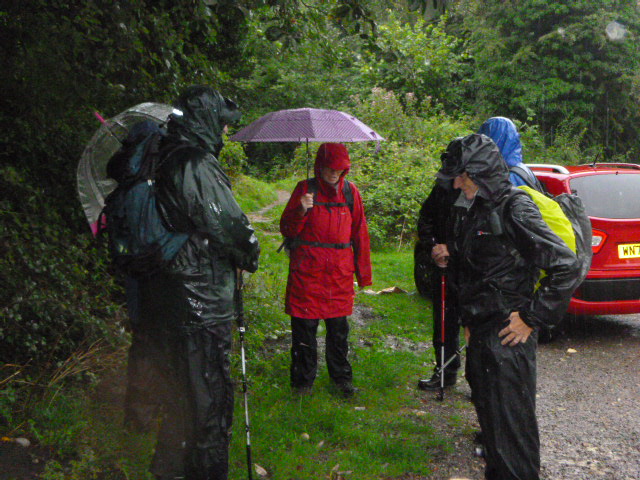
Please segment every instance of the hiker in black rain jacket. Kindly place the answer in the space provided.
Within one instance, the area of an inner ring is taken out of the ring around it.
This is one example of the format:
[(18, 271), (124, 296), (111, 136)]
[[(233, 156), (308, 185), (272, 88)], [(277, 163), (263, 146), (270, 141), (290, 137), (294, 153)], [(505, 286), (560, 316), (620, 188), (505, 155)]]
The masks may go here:
[(151, 470), (157, 479), (226, 480), (228, 475), (228, 450), (231, 432), (233, 407), (233, 387), (230, 375), (230, 357), (233, 321), (236, 316), (234, 305), (238, 269), (253, 272), (258, 268), (259, 246), (253, 229), (232, 195), (230, 182), (216, 158), (222, 147), (222, 135), (226, 126), (240, 118), (235, 104), (208, 86), (188, 87), (173, 105), (183, 113), (171, 115), (167, 127), (168, 135), (161, 145), (160, 159), (162, 163), (156, 180), (158, 200), (163, 218), (172, 230), (190, 233), (190, 237), (165, 270), (140, 282), (140, 313), (147, 325), (153, 325), (164, 346), (162, 365), (164, 418), (159, 433)]
[[(453, 187), (461, 191), (454, 205), (453, 239), (448, 244), (451, 249), (435, 260), (441, 266), (449, 264), (455, 277), (459, 314), (468, 338), (466, 377), (472, 389), (472, 397), (482, 432), (486, 464), (485, 477), (489, 479), (510, 480), (535, 480), (539, 478), (540, 461), (538, 428), (535, 411), (537, 330), (540, 325), (556, 323), (566, 310), (578, 273), (578, 263), (575, 255), (543, 220), (537, 206), (526, 194), (514, 191), (509, 179), (509, 173), (497, 147), (492, 140), (483, 135), (473, 134), (450, 143), (437, 178), (446, 185), (453, 179)], [(535, 289), (541, 269), (547, 272), (539, 288)]]
[(439, 268), (433, 263), (432, 252), (436, 245), (443, 244), (451, 237), (452, 224), (451, 217), (452, 206), (458, 195), (450, 184), (447, 189), (436, 182), (429, 195), (422, 205), (417, 223), (418, 239), (414, 251), (414, 269), (416, 284), (421, 295), (432, 299), (433, 307), (433, 334), (432, 338), (435, 355), (436, 367), (430, 379), (423, 379), (418, 382), (418, 388), (425, 390), (434, 390), (440, 387), (441, 349), (444, 345), (445, 362), (453, 358), (445, 369), (444, 387), (451, 386), (457, 382), (457, 372), (461, 365), (460, 356), (457, 352), (460, 339), (460, 325), (456, 310), (455, 291), (451, 286), (447, 284), (445, 294), (445, 332), (443, 345), (441, 332), (442, 322), (442, 313), (441, 304), (442, 300), (441, 277), (447, 270)]

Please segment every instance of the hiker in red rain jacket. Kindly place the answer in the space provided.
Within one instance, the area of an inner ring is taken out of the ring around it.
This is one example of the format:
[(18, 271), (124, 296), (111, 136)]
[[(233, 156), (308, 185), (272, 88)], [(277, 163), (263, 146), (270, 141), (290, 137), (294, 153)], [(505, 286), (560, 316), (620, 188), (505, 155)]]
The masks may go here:
[(317, 373), (317, 349), (316, 334), (320, 318), (326, 321), (326, 359), (330, 378), (342, 395), (348, 397), (354, 394), (352, 371), (348, 358), (348, 316), (352, 314), (354, 296), (353, 273), (360, 288), (371, 284), (370, 241), (361, 196), (355, 185), (345, 179), (350, 167), (350, 158), (345, 145), (326, 142), (319, 147), (314, 168), (315, 178), (299, 182), (294, 191), (281, 217), (280, 228), (290, 251), (290, 263), (285, 306), (285, 312), (291, 316), (292, 339), (291, 358), (291, 386), (299, 393), (309, 393)]

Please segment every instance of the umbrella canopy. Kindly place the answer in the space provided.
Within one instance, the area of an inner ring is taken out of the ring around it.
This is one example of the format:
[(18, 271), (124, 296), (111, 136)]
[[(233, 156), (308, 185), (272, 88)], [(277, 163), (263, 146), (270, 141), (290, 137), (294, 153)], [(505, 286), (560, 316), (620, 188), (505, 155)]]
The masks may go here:
[(349, 142), (374, 141), (385, 140), (372, 129), (350, 114), (341, 111), (306, 108), (270, 112), (239, 131), (229, 139), (233, 141), (252, 142)]
[(107, 178), (106, 168), (109, 160), (119, 148), (133, 125), (144, 120), (152, 120), (159, 124), (164, 123), (170, 114), (177, 111), (169, 105), (157, 103), (143, 103), (132, 107), (103, 122), (86, 146), (78, 165), (77, 172), (77, 183), (79, 198), (94, 235), (98, 227), (98, 220), (105, 203), (105, 199), (115, 188), (117, 184), (113, 179)]

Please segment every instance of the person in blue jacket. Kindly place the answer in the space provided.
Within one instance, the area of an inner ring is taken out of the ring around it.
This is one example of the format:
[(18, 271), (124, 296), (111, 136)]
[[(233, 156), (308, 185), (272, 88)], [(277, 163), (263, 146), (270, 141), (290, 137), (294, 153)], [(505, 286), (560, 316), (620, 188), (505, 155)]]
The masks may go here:
[(492, 117), (483, 123), (478, 132), (487, 136), (497, 145), (504, 160), (509, 168), (509, 174), (511, 182), (516, 187), (524, 185), (531, 186), (537, 190), (543, 191), (542, 187), (530, 168), (526, 166), (523, 161), (521, 140), (516, 126), (509, 118), (497, 116), (499, 117)]

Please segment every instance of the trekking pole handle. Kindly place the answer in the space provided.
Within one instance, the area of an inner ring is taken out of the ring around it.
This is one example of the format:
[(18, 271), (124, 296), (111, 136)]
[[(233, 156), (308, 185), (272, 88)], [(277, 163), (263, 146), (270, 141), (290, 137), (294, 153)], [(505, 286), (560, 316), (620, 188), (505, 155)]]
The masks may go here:
[(236, 287), (235, 296), (236, 318), (237, 323), (240, 334), (243, 335), (245, 331), (244, 320), (244, 308), (242, 294), (243, 296), (243, 271), (240, 269), (236, 269)]

